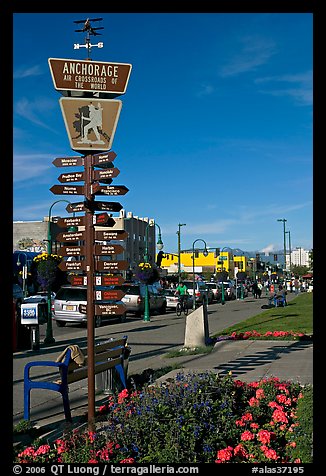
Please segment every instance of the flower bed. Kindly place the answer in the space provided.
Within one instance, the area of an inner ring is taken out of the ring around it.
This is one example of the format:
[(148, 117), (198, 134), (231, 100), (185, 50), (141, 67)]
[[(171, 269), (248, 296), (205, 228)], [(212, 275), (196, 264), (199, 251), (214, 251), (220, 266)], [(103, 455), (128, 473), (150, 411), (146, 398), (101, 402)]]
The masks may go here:
[(232, 378), (231, 371), (228, 376), (220, 377), (210, 371), (200, 374), (178, 374), (176, 380), (159, 386), (148, 386), (139, 391), (125, 390), (116, 396), (110, 396), (107, 403), (100, 408), (95, 433), (75, 431), (57, 440), (51, 445), (31, 446), (15, 455), (15, 463), (42, 463), (46, 462), (71, 463), (210, 463), (254, 463), (263, 462), (280, 464), (310, 462), (299, 460), (296, 449), (296, 438), (300, 431), (300, 425), (297, 416), (297, 407), (304, 395), (304, 390), (298, 383), (282, 382), (275, 378), (271, 378), (252, 383), (246, 383)]

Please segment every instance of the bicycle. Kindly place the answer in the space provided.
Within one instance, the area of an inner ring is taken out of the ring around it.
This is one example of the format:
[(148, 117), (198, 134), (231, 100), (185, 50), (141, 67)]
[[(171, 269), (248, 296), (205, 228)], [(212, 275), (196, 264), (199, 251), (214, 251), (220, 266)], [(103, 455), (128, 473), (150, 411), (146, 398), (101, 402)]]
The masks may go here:
[(176, 313), (178, 317), (181, 316), (182, 312), (183, 312), (186, 317), (188, 315), (189, 310), (185, 299), (181, 300), (180, 301), (180, 297), (179, 300), (176, 306)]

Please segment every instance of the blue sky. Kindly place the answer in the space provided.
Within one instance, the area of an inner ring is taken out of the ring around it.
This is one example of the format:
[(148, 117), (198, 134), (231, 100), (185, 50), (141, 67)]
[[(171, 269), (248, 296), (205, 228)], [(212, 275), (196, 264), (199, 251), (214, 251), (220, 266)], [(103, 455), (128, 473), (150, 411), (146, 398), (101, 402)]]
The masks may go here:
[[(312, 145), (313, 123), (312, 99), (313, 15), (309, 13), (79, 13), (15, 13), (13, 17), (14, 159), (13, 220), (43, 220), (53, 202), (67, 196), (54, 194), (48, 189), (59, 183), (58, 176), (69, 169), (56, 168), (51, 162), (57, 157), (79, 155), (71, 149), (59, 103), (61, 94), (54, 89), (47, 58), (86, 59), (86, 49), (73, 50), (74, 43), (85, 43), (85, 33), (75, 33), (74, 20), (102, 17), (102, 36), (91, 38), (93, 44), (103, 40), (104, 48), (92, 48), (92, 60), (133, 64), (127, 92), (121, 96), (122, 108), (112, 147), (117, 156), (114, 162), (121, 172), (111, 185), (124, 185), (129, 188), (128, 194), (112, 199), (137, 216), (154, 218), (161, 228), (165, 251), (176, 252), (178, 223), (187, 223), (181, 230), (181, 248), (191, 248), (196, 239), (205, 240), (208, 247), (230, 247), (248, 251), (271, 251), (283, 249), (283, 224), (276, 219), (286, 218), (286, 230), (290, 231), (292, 247), (313, 248), (313, 154)], [(54, 205), (52, 214), (66, 216), (65, 202)], [(71, 201), (80, 201), (82, 196), (74, 196)], [(75, 166), (69, 172), (83, 170)]]

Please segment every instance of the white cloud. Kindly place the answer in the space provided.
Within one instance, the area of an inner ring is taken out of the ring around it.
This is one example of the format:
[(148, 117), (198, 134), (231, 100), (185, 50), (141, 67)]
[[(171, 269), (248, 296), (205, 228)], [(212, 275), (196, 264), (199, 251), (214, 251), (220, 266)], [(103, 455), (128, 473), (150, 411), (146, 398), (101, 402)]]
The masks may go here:
[(21, 68), (15, 71), (13, 75), (13, 79), (20, 79), (30, 77), (38, 76), (44, 74), (44, 72), (43, 68), (39, 65), (35, 65), (27, 68)]
[(243, 45), (238, 54), (236, 55), (221, 69), (220, 74), (223, 77), (235, 76), (239, 74), (255, 70), (260, 66), (267, 63), (271, 56), (276, 52), (275, 44), (272, 40), (251, 36), (240, 39)]

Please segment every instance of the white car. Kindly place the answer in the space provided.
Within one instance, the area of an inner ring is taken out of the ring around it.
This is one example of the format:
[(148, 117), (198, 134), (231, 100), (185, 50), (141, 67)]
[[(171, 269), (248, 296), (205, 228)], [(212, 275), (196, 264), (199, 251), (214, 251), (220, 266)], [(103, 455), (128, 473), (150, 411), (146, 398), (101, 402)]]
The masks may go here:
[[(167, 309), (177, 310), (176, 309), (177, 304), (179, 300), (179, 299), (178, 295), (174, 295), (176, 290), (171, 288), (166, 288), (168, 289), (164, 289), (163, 294), (165, 295), (166, 299), (166, 305)], [(193, 300), (191, 295), (187, 295), (187, 305), (188, 309), (191, 309), (192, 307)]]

